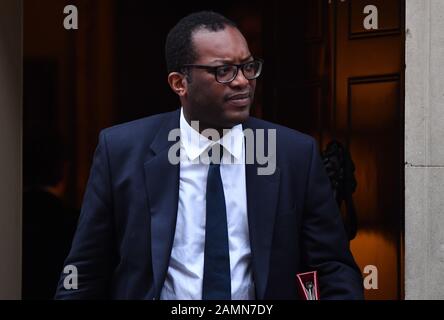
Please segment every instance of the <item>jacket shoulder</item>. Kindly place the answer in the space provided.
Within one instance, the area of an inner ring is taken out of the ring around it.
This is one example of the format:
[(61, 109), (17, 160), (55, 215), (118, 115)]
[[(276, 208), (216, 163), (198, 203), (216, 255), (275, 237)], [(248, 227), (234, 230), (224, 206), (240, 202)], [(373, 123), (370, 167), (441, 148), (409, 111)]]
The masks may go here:
[(250, 117), (246, 125), (249, 128), (254, 129), (263, 129), (265, 130), (272, 129), (276, 130), (276, 137), (280, 145), (286, 147), (287, 144), (295, 145), (299, 145), (307, 147), (312, 147), (316, 143), (314, 138), (309, 135), (288, 127), (253, 117)]
[(149, 143), (153, 140), (162, 125), (176, 116), (178, 117), (178, 110), (170, 112), (163, 113), (143, 118), (120, 124), (101, 130), (101, 134), (107, 141), (107, 143), (124, 143), (131, 144), (145, 141), (143, 142)]

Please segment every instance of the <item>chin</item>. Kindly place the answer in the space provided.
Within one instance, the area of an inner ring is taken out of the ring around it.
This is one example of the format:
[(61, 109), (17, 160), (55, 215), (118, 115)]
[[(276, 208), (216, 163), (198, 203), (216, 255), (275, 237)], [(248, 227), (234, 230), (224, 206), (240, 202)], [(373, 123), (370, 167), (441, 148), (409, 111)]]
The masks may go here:
[(223, 121), (231, 126), (231, 127), (240, 124), (244, 123), (249, 117), (250, 110), (250, 106), (246, 106), (243, 108), (239, 108), (239, 110), (231, 110), (228, 112), (226, 112), (225, 117), (224, 115), (225, 121)]

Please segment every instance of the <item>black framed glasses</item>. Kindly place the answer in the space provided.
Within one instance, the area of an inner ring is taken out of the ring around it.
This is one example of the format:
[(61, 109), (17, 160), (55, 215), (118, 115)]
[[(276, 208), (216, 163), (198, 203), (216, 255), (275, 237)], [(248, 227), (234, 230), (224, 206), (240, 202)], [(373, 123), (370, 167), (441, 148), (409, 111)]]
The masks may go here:
[(205, 69), (214, 74), (216, 81), (220, 83), (225, 84), (232, 82), (237, 76), (239, 69), (241, 69), (244, 76), (247, 80), (253, 80), (259, 77), (262, 70), (263, 60), (255, 57), (255, 60), (251, 61), (241, 64), (227, 64), (216, 66), (203, 65), (195, 64), (186, 64), (182, 66), (184, 69), (189, 68), (194, 68)]

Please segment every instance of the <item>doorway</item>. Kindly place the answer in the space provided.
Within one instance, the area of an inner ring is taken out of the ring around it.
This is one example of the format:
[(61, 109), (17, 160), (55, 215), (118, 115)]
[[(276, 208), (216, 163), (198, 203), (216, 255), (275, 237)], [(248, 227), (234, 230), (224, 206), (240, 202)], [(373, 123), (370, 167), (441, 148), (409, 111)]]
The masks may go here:
[[(41, 128), (57, 127), (66, 141), (73, 159), (65, 196), (72, 206), (80, 206), (99, 130), (115, 124), (177, 108), (178, 101), (167, 85), (163, 54), (165, 35), (178, 19), (193, 11), (208, 9), (217, 11), (236, 21), (249, 42), (252, 53), (265, 59), (262, 78), (258, 83), (253, 115), (293, 128), (316, 137), (322, 152), (334, 138), (348, 149), (355, 167), (354, 175), (357, 183), (353, 198), (357, 224), (357, 234), (351, 241), (351, 248), (364, 277), (374, 275), (365, 294), (368, 299), (403, 299), (404, 141), (404, 38), (405, 0), (305, 0), (296, 2), (280, 1), (226, 1), (211, 5), (206, 1), (195, 1), (172, 6), (168, 3), (155, 8), (145, 0), (121, 1), (49, 0), (42, 4), (25, 3), (24, 53), (25, 59), (25, 101), (38, 102), (43, 91), (47, 99), (54, 102), (48, 115), (41, 110), (25, 105), (25, 119), (34, 119)], [(63, 5), (69, 3), (79, 7), (81, 28), (74, 33), (61, 28)], [(39, 77), (29, 77), (33, 61), (44, 67), (50, 66), (48, 74), (53, 81), (40, 82)], [(344, 205), (342, 209), (345, 222), (350, 216)], [(37, 84), (47, 86), (37, 91), (26, 88), (40, 88)]]

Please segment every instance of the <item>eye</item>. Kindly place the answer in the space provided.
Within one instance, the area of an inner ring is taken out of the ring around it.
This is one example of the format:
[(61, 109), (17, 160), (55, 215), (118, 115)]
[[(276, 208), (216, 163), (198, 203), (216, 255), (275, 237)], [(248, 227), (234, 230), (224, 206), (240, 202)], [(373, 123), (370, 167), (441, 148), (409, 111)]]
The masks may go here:
[(253, 61), (246, 63), (244, 66), (244, 72), (251, 73), (255, 73), (257, 68), (257, 63), (254, 61)]
[(253, 61), (251, 62), (250, 62), (246, 64), (245, 65), (244, 67), (246, 71), (253, 71), (255, 68), (255, 62)]
[(225, 66), (221, 66), (216, 69), (217, 75), (221, 77), (229, 75), (232, 71), (232, 66), (228, 65), (223, 65)]

